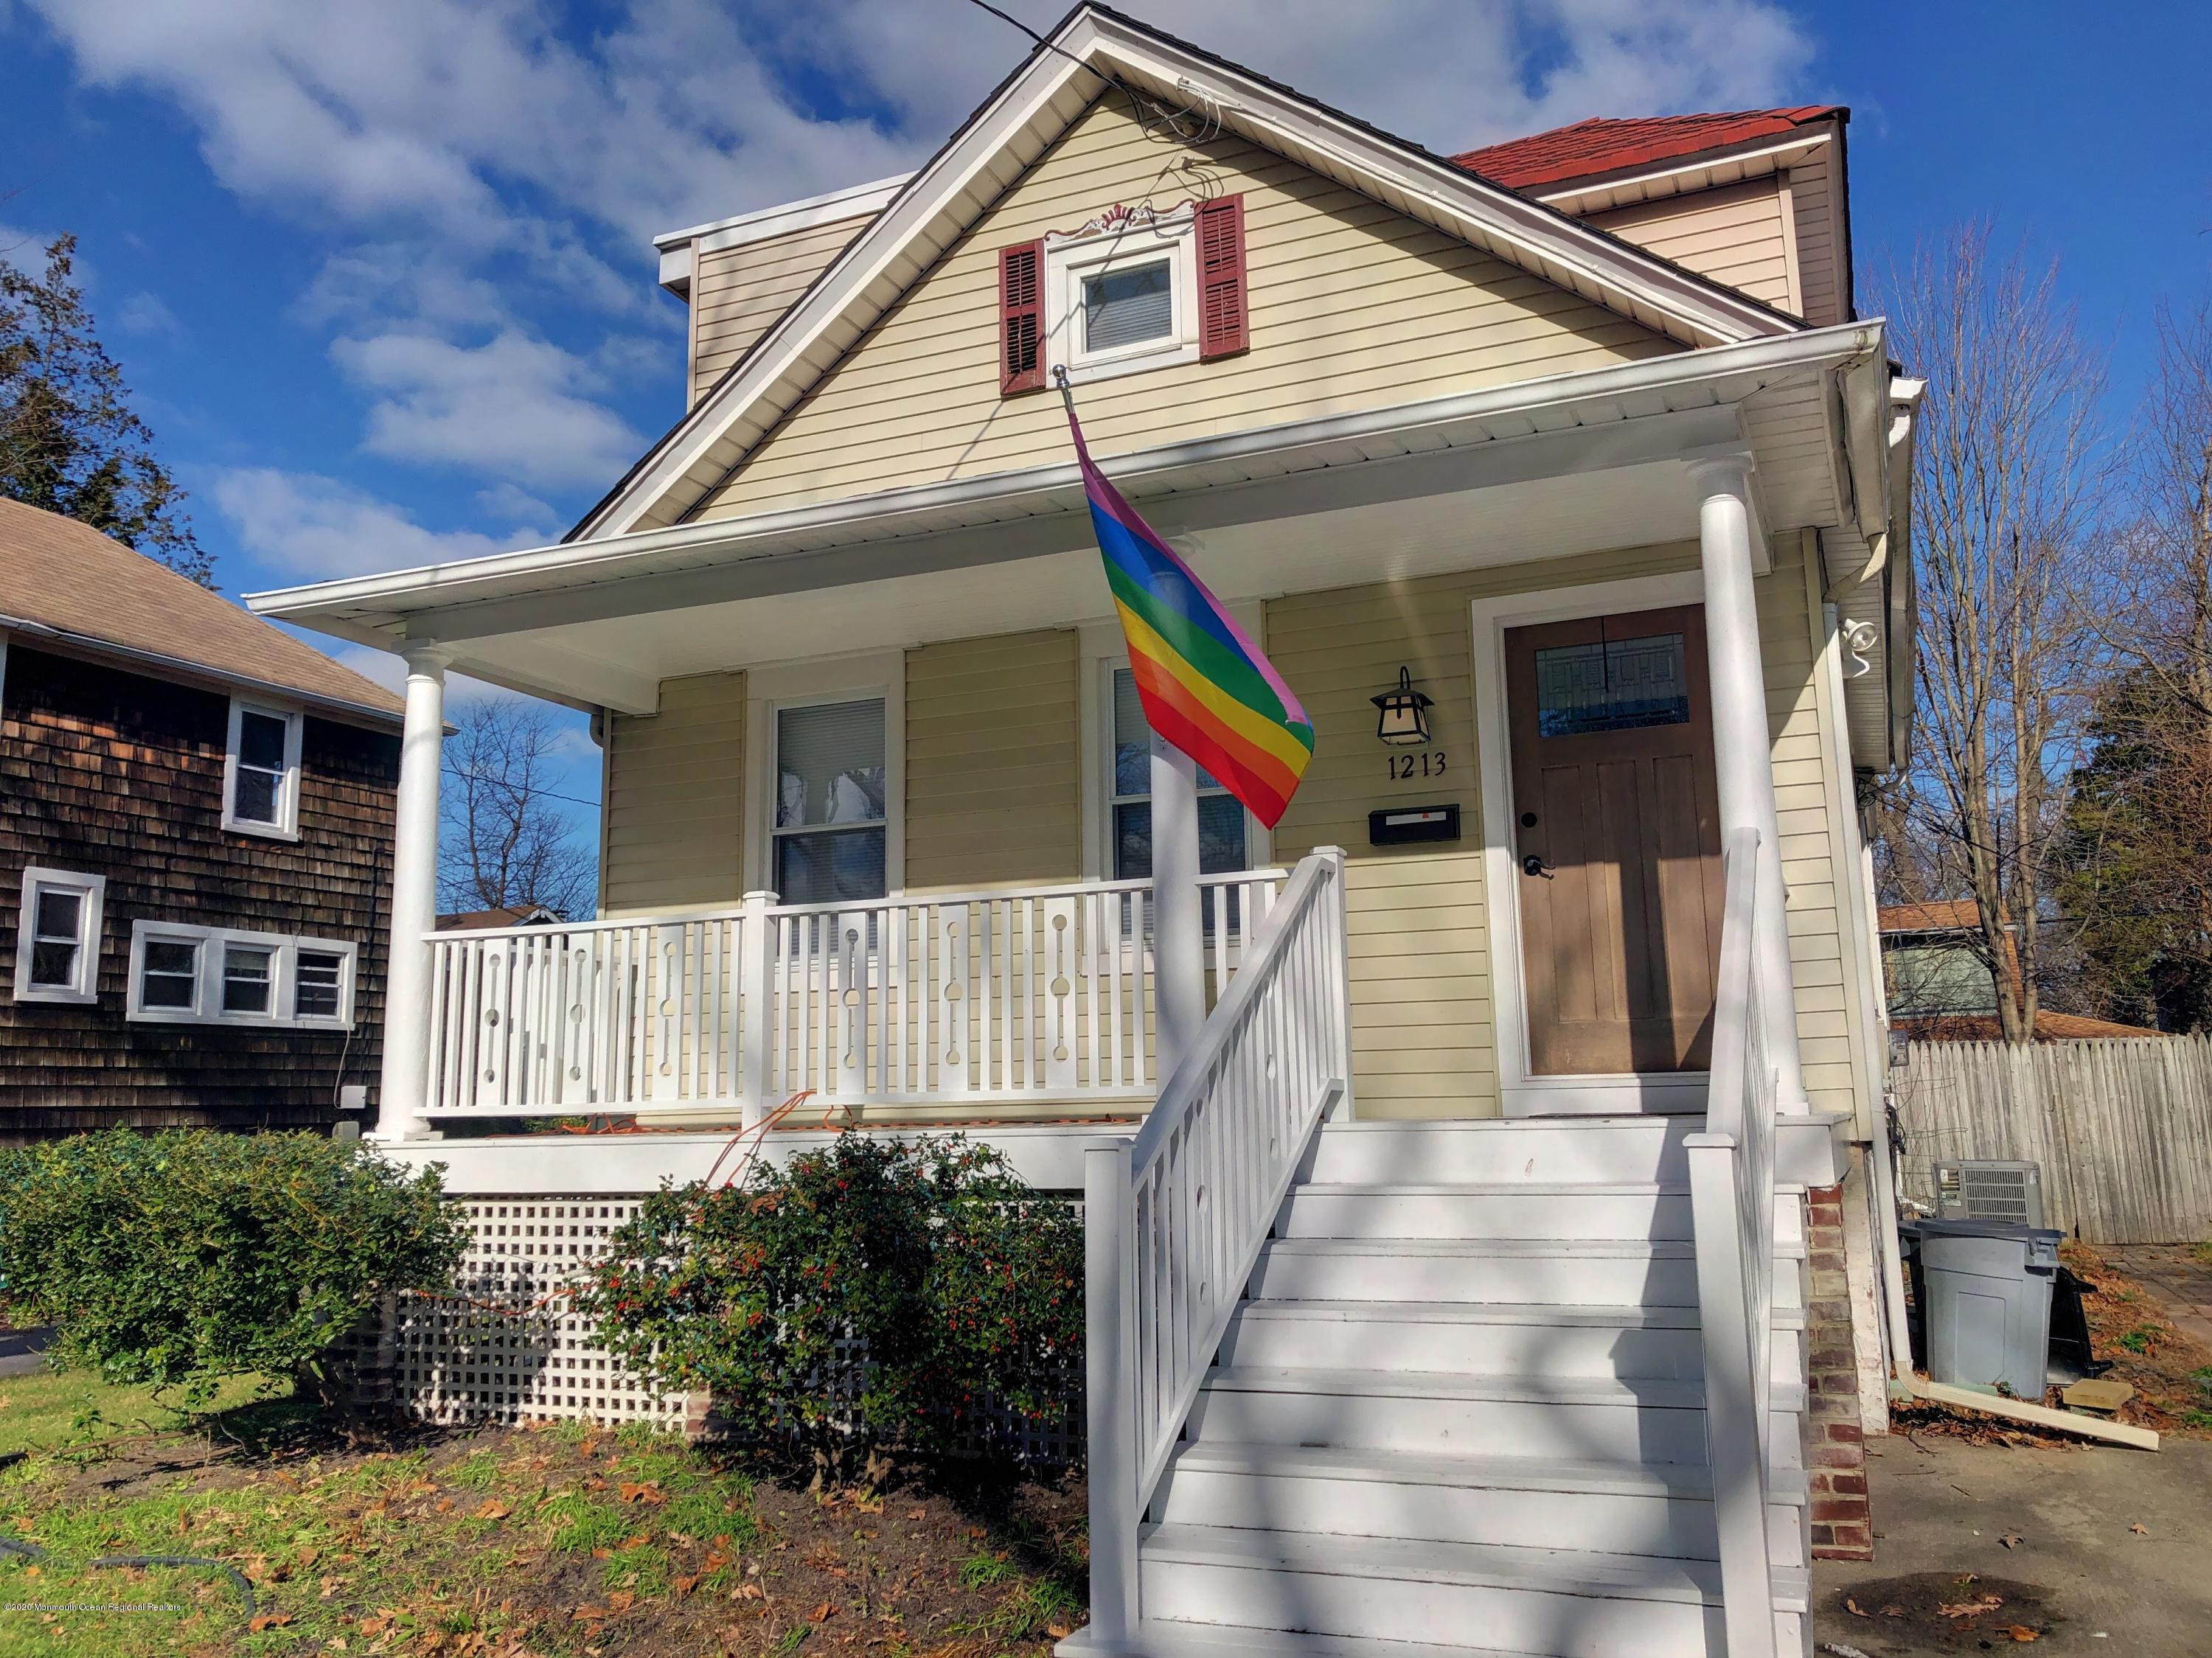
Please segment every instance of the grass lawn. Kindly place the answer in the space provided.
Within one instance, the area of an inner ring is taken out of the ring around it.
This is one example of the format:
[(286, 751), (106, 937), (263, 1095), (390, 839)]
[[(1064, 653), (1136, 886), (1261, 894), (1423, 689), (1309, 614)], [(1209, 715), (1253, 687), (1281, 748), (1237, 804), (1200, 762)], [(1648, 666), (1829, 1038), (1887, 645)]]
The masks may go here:
[[(139, 1391), (52, 1373), (0, 1380), (0, 1461), (25, 1453), (0, 1472), (0, 1538), (40, 1551), (36, 1558), (0, 1545), (0, 1657), (136, 1658), (150, 1654), (437, 1654), (442, 1658), (805, 1654), (853, 1649), (896, 1658), (1030, 1658), (1082, 1619), (1081, 1487), (963, 1483), (821, 1496), (793, 1489), (732, 1459), (638, 1427), (611, 1433), (573, 1424), (474, 1432), (350, 1430), (284, 1397), (255, 1402), (243, 1382), (212, 1418), (187, 1418)], [(97, 1557), (191, 1556), (217, 1564), (93, 1567)]]

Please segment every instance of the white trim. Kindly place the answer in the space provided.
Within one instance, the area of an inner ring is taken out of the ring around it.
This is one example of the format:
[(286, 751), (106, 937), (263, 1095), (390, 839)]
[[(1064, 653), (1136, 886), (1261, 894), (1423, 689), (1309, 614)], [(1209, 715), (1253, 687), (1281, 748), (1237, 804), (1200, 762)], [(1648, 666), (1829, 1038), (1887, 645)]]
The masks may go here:
[[(1639, 421), (1674, 419), (1625, 413), (1680, 386), (1716, 387), (1722, 405), (1796, 375), (1883, 357), (1884, 328), (1878, 319), (1567, 373), (1408, 403), (1188, 440), (1109, 458), (1116, 485), (1133, 501), (1168, 487), (1194, 491), (1204, 481), (1181, 475), (1200, 469), (1249, 468), (1250, 477), (1358, 471), (1344, 448), (1372, 446), (1376, 453), (1493, 448), (1514, 465), (1509, 482), (1525, 477), (1528, 457), (1564, 438), (1580, 446), (1545, 474), (1607, 464), (1611, 447)], [(389, 650), (396, 647), (390, 629), (411, 616), (418, 632), (446, 607), (501, 601), (698, 565), (701, 552), (716, 549), (749, 559), (809, 556), (845, 537), (875, 542), (912, 532), (921, 515), (975, 509), (1000, 522), (1017, 503), (1028, 513), (1080, 505), (1079, 472), (1072, 461), (720, 519), (693, 523), (246, 595), (248, 610)], [(1539, 428), (1534, 437), (1498, 438), (1489, 429), (1498, 420)], [(773, 537), (790, 547), (763, 547)]]
[[(1807, 158), (1834, 138), (1832, 116), (1817, 124), (1751, 148), (1731, 151), (1724, 148), (1694, 153), (1646, 171), (1613, 177), (1599, 173), (1563, 179), (1531, 193), (1537, 201), (1570, 213), (1603, 213), (1652, 201), (1700, 193), (1706, 189), (1723, 188), (1786, 172), (1787, 166)], [(1672, 190), (1656, 191), (1652, 185), (1763, 161), (1768, 166), (1719, 183), (1677, 184)], [(1631, 197), (1609, 201), (1603, 206), (1583, 207), (1583, 198), (1631, 191), (1641, 192)]]
[[(106, 877), (29, 865), (23, 872), (15, 941), (13, 999), (19, 1003), (90, 1004), (97, 1001)], [(41, 890), (73, 892), (83, 900), (79, 910), (75, 974), (70, 985), (42, 986), (32, 982), (36, 898)], [(4, 651), (4, 638), (0, 638), (0, 651)]]
[[(222, 827), (223, 830), (295, 842), (301, 839), (299, 824), (304, 714), (299, 709), (235, 697), (230, 698), (224, 764)], [(285, 726), (283, 766), (277, 789), (277, 817), (272, 822), (240, 817), (236, 810), (242, 719), (247, 713), (283, 721)]]
[(1474, 704), (1482, 808), (1484, 884), (1489, 925), (1495, 1042), (1503, 1114), (1510, 1117), (1565, 1114), (1702, 1111), (1708, 1082), (1705, 1072), (1540, 1077), (1531, 1073), (1518, 904), (1503, 635), (1509, 627), (1702, 603), (1703, 578), (1693, 570), (1479, 598), (1471, 604)]
[[(1122, 223), (1083, 235), (1045, 237), (1044, 319), (1047, 359), (1054, 366), (1066, 366), (1070, 384), (1080, 385), (1159, 367), (1197, 362), (1200, 356), (1194, 209), (1187, 207), (1139, 223)], [(1165, 336), (1098, 352), (1091, 351), (1080, 323), (1082, 282), (1116, 268), (1152, 264), (1164, 258), (1170, 275), (1170, 328)]]
[(774, 324), (738, 371), (702, 401), (579, 527), (579, 537), (596, 540), (631, 531), (684, 481), (724, 476), (757, 438), (720, 452), (735, 422), (766, 431), (908, 287), (914, 273), (971, 228), (1003, 190), (1009, 150), (1021, 163), (1035, 159), (1091, 100), (1100, 76), (1089, 62), (1223, 111), (1234, 131), (1295, 157), (1460, 239), (1695, 346), (1783, 334), (1797, 325), (1759, 303), (1340, 116), (1224, 63), (1200, 57), (1146, 28), (1085, 7), (1028, 60), (830, 264), (816, 287)]
[(689, 244), (703, 254), (882, 210), (914, 175), (907, 173), (764, 208), (654, 236), (652, 244), (661, 252)]
[(884, 703), (885, 873), (887, 896), (902, 894), (906, 808), (905, 768), (905, 653), (903, 649), (747, 668), (745, 768), (742, 859), (746, 890), (773, 890), (775, 810), (777, 793), (775, 762), (779, 709), (880, 697)]
[(3, 627), (0, 627), (0, 720), (4, 720), (6, 703), (6, 689), (9, 642), (10, 635), (9, 630)]
[[(358, 967), (358, 945), (351, 941), (142, 920), (133, 923), (125, 1017), (132, 1023), (190, 1023), (261, 1028), (343, 1030), (352, 1025)], [(190, 1009), (146, 1008), (142, 995), (146, 944), (154, 941), (187, 943), (196, 947), (194, 1002)], [(272, 953), (270, 1014), (228, 1013), (221, 1011), (225, 949), (233, 945), (269, 949)], [(296, 988), (297, 959), (302, 951), (342, 956), (339, 1013), (334, 1017), (296, 1016), (289, 1012)]]

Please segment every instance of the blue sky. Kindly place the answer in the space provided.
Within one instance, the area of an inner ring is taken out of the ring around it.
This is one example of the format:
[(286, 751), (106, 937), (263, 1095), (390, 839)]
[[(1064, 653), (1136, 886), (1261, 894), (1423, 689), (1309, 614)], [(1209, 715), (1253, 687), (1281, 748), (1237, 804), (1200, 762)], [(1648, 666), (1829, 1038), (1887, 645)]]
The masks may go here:
[[(272, 0), (0, 0), (0, 248), (27, 260), (45, 235), (71, 230), (101, 330), (182, 482), (226, 592), (532, 544), (556, 537), (681, 410), (683, 309), (654, 286), (652, 233), (884, 175), (923, 157), (1024, 52), (1022, 38), (962, 0), (637, 0), (628, 5), (384, 0), (374, 6)], [(2087, 331), (2113, 346), (2116, 408), (2143, 376), (2154, 301), (2202, 298), (2212, 258), (2212, 163), (2197, 81), (2212, 56), (2212, 6), (1777, 3), (1768, 0), (1178, 0), (1126, 9), (1436, 148), (1457, 150), (1584, 117), (1833, 100), (1848, 104), (1861, 298), (1889, 256), (1974, 215), (2057, 258)], [(579, 740), (567, 792), (594, 796), (597, 770)], [(1008, 0), (1009, 9), (1044, 27), (1060, 5)]]

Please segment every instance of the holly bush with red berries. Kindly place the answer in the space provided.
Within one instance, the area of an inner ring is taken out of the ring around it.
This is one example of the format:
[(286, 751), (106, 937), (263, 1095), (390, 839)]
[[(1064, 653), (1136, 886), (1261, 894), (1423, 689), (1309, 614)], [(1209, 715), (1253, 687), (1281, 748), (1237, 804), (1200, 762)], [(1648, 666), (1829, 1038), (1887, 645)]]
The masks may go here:
[(739, 1185), (668, 1187), (641, 1204), (579, 1291), (577, 1310), (597, 1321), (605, 1344), (664, 1391), (710, 1391), (715, 1412), (742, 1437), (767, 1442), (789, 1438), (834, 1462), (865, 1446), (938, 1452), (970, 1440), (978, 1411), (1036, 1418), (1060, 1407), (1066, 1375), (1079, 1373), (1083, 1327), (1083, 1228), (1073, 1207), (1031, 1189), (995, 1151), (953, 1136), (892, 1140), (848, 1131), (826, 1149), (799, 1154), (780, 1169), (757, 1158)]

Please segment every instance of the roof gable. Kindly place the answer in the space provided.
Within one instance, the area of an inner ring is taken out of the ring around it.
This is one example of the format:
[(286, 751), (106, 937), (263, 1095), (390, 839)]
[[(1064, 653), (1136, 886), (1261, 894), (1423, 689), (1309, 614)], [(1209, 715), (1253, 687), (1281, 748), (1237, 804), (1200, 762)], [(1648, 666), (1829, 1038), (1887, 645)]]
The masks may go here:
[(1700, 347), (1787, 332), (1800, 325), (1780, 313), (1244, 70), (1094, 4), (1079, 9), (1017, 70), (733, 367), (574, 531), (569, 539), (600, 538), (686, 521), (852, 348), (1091, 106), (1108, 82), (1201, 112), (1212, 128), (1265, 148), (1514, 266), (1684, 344)]
[(125, 657), (198, 669), (215, 677), (396, 719), (403, 707), (395, 695), (271, 624), (78, 520), (0, 498), (0, 629), (19, 623), (30, 641), (44, 632), (80, 647), (106, 647)]

